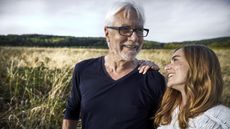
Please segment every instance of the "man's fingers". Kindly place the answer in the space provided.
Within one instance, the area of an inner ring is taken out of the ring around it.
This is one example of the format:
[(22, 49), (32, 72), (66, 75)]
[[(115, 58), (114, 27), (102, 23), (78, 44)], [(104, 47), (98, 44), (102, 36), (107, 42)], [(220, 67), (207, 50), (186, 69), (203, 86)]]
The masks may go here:
[(139, 73), (143, 73), (144, 69), (143, 70), (144, 66), (141, 66), (138, 68), (139, 72)]
[(143, 75), (144, 73), (145, 75), (148, 70), (149, 68), (150, 70), (150, 66), (146, 66), (142, 69), (144, 69), (143, 71)]
[(153, 62), (149, 61), (139, 60), (138, 63), (140, 66), (138, 67), (139, 73), (141, 73), (145, 74), (150, 68), (154, 70), (159, 70), (160, 69), (158, 65), (157, 65)]

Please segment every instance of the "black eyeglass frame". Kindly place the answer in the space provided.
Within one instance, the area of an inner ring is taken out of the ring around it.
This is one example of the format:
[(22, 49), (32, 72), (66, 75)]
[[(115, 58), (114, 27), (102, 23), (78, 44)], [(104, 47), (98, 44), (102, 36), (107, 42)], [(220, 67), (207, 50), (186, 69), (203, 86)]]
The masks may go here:
[(132, 32), (128, 35), (124, 34), (121, 33), (121, 29), (126, 28), (128, 28), (128, 26), (123, 26), (119, 27), (113, 26), (107, 26), (106, 28), (117, 30), (118, 30), (119, 34), (123, 36), (128, 36), (129, 37), (133, 34), (134, 30), (136, 32), (140, 29), (144, 30), (143, 31), (143, 32), (146, 31), (146, 34), (144, 35), (139, 35), (139, 33), (136, 33), (138, 37), (147, 37), (149, 32), (149, 29), (143, 28), (136, 28), (132, 29), (134, 28), (129, 27), (131, 31), (129, 32)]

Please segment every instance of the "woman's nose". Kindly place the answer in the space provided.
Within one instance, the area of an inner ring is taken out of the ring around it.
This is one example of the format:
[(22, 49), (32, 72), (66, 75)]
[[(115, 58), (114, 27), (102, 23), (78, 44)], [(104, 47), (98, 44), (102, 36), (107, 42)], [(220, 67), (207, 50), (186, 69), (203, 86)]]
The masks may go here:
[(164, 69), (167, 71), (167, 70), (171, 69), (171, 64), (167, 64)]

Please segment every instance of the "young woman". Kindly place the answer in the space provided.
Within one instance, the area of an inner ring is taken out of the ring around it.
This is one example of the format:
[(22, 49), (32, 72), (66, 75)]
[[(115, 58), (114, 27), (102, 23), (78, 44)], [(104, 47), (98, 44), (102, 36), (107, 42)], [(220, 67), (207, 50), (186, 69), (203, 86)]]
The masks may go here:
[(167, 84), (167, 88), (164, 94), (162, 102), (158, 111), (155, 117), (154, 123), (158, 126), (158, 129), (230, 129), (230, 109), (225, 106), (220, 104), (219, 102), (223, 88), (223, 80), (222, 78), (220, 64), (216, 55), (212, 50), (204, 46), (196, 45), (191, 45), (176, 50), (172, 56), (171, 61), (172, 62), (165, 67), (168, 79)]

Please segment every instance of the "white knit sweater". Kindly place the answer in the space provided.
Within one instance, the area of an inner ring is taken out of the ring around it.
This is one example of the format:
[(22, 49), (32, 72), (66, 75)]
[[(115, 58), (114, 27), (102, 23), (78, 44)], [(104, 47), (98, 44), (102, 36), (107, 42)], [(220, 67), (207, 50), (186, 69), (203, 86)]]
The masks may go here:
[[(227, 107), (222, 105), (219, 105), (212, 108), (211, 108), (198, 116), (194, 118), (190, 119), (189, 120), (188, 128), (186, 129), (230, 129), (230, 108)], [(178, 119), (179, 108), (176, 108), (174, 111), (172, 116), (172, 120), (170, 124), (168, 125), (162, 125), (156, 129), (180, 129), (179, 126), (178, 121), (177, 117)]]

